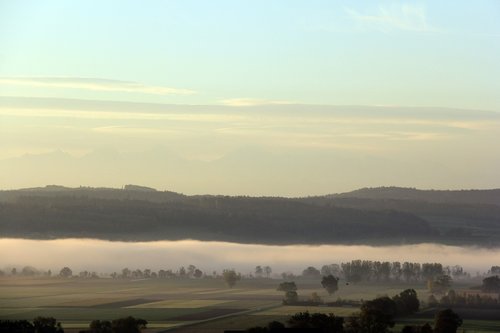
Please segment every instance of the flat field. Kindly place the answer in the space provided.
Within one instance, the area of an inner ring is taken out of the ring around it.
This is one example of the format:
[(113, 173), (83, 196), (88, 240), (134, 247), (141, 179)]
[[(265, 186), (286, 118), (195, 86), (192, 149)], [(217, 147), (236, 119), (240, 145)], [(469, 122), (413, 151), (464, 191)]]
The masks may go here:
[[(228, 288), (221, 279), (148, 279), (138, 280), (104, 279), (21, 278), (1, 277), (0, 282), (0, 319), (23, 319), (30, 320), (38, 316), (52, 316), (61, 321), (66, 332), (77, 332), (88, 327), (89, 322), (94, 319), (109, 320), (130, 315), (148, 320), (148, 332), (174, 331), (187, 333), (198, 332), (222, 332), (226, 329), (243, 329), (258, 325), (264, 325), (273, 320), (285, 322), (288, 317), (298, 312), (310, 312), (333, 313), (339, 316), (349, 316), (359, 309), (355, 307), (282, 306), (283, 293), (275, 290), (282, 280), (268, 279), (246, 279), (239, 281), (234, 288)], [(427, 299), (428, 293), (423, 286), (393, 285), (351, 285), (341, 284), (337, 293), (331, 297), (322, 289), (319, 281), (305, 281), (297, 280), (299, 299), (306, 300), (315, 292), (326, 301), (333, 301), (339, 298), (353, 300), (367, 300), (383, 295), (392, 296), (409, 287), (415, 288), (421, 300)], [(500, 319), (493, 313), (463, 310), (464, 325), (468, 332), (500, 332)], [(413, 318), (406, 318), (398, 322), (398, 328), (405, 323), (433, 322), (433, 312), (428, 312)]]
[(94, 319), (113, 319), (129, 315), (146, 319), (153, 331), (234, 315), (268, 310), (281, 305), (282, 293), (275, 290), (278, 283), (274, 280), (244, 280), (233, 288), (228, 288), (221, 279), (184, 280), (164, 279), (126, 280), (114, 279), (10, 278), (4, 276), (0, 281), (0, 319), (25, 319), (30, 320), (38, 316), (53, 316), (63, 323), (63, 327), (75, 330), (87, 328), (90, 321)]

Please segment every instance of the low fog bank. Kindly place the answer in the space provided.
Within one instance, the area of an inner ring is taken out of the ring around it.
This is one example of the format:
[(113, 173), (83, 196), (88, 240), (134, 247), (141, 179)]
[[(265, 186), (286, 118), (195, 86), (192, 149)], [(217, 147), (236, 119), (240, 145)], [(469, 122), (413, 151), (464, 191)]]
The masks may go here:
[(192, 264), (205, 271), (220, 270), (227, 268), (233, 268), (243, 273), (251, 273), (256, 265), (270, 265), (275, 273), (290, 271), (298, 274), (307, 266), (320, 267), (325, 264), (339, 263), (357, 259), (387, 261), (438, 262), (444, 265), (462, 265), (469, 273), (486, 272), (491, 266), (500, 264), (500, 249), (493, 249), (425, 244), (381, 247), (365, 246), (328, 245), (314, 246), (293, 245), (285, 246), (254, 245), (222, 242), (205, 242), (192, 240), (145, 242), (114, 242), (90, 239), (32, 240), (4, 238), (0, 241), (0, 269), (29, 265), (41, 269), (50, 269), (55, 273), (65, 266), (69, 266), (75, 271), (85, 270), (110, 273), (126, 267), (133, 269), (174, 269)]

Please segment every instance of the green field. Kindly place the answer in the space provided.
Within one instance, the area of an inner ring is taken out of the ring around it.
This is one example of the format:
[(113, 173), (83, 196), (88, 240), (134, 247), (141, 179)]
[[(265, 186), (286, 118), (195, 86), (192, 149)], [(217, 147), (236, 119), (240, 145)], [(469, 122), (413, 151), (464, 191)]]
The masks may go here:
[[(178, 332), (222, 332), (226, 329), (241, 329), (259, 325), (264, 325), (273, 320), (285, 321), (291, 315), (303, 311), (327, 313), (333, 313), (339, 316), (350, 316), (359, 309), (352, 307), (343, 307), (283, 306), (281, 302), (283, 295), (275, 289), (281, 281), (269, 279), (249, 279), (240, 281), (234, 288), (230, 289), (219, 279), (184, 280), (168, 279), (129, 280), (113, 279), (103, 279), (17, 278), (4, 277), (0, 279), (0, 319), (25, 319), (30, 320), (37, 316), (52, 316), (61, 321), (67, 332), (75, 332), (88, 327), (89, 322), (94, 319), (113, 319), (129, 315), (146, 319), (149, 323), (149, 332), (173, 331)], [(367, 300), (383, 295), (392, 296), (409, 287), (414, 287), (422, 300), (427, 299), (428, 293), (422, 286), (352, 285), (341, 284), (338, 292), (331, 298), (321, 287), (319, 281), (302, 281), (297, 281), (299, 297), (305, 301), (314, 292), (327, 301), (334, 301), (338, 298), (354, 300)], [(475, 310), (471, 312), (461, 310), (467, 332), (500, 332), (500, 318), (496, 319), (494, 314)], [(430, 311), (414, 317), (400, 320), (397, 326), (398, 331), (402, 324), (432, 322), (434, 314)]]

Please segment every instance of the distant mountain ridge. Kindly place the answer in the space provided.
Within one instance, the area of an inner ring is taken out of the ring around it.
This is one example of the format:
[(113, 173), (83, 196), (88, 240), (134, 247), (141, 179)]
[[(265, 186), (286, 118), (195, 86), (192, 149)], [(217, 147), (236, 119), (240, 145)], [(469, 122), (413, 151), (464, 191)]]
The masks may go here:
[(277, 244), (369, 244), (380, 245), (431, 242), (460, 245), (500, 246), (500, 190), (437, 191), (395, 187), (367, 188), (345, 193), (322, 196), (297, 198), (202, 195), (190, 196), (168, 191), (158, 191), (152, 188), (135, 185), (126, 185), (123, 189), (82, 187), (72, 188), (50, 185), (45, 187), (5, 191), (0, 191), (0, 236), (42, 239), (81, 237), (114, 240), (139, 241), (191, 239), (248, 243)]

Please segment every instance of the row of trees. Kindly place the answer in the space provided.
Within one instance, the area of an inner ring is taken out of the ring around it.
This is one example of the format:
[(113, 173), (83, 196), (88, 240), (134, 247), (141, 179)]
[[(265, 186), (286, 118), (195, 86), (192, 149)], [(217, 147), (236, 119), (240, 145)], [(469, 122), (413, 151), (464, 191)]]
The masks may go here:
[(261, 266), (259, 265), (255, 267), (255, 276), (256, 278), (260, 278), (264, 277), (269, 278), (271, 277), (272, 269), (270, 266)]
[(500, 300), (498, 295), (500, 294), (500, 279), (498, 275), (487, 277), (483, 279), (481, 288), (476, 291), (463, 292), (462, 294), (457, 294), (451, 287), (451, 279), (448, 275), (443, 275), (434, 280), (428, 280), (428, 290), (437, 294), (443, 294), (439, 301), (432, 293), (429, 297), (428, 302), (430, 306), (444, 305), (442, 306), (461, 306), (484, 307), (495, 307), (500, 305)]
[(147, 269), (142, 270), (138, 269), (132, 270), (128, 268), (123, 268), (120, 273), (115, 272), (111, 274), (111, 278), (124, 279), (147, 279), (151, 278), (170, 279), (189, 279), (212, 278), (223, 278), (223, 272), (221, 276), (215, 271), (210, 272), (212, 273), (207, 273), (198, 268), (194, 265), (190, 265), (186, 267), (182, 266), (177, 270), (167, 269), (161, 269), (157, 272)]
[[(362, 308), (359, 315), (345, 319), (345, 318), (329, 314), (302, 312), (295, 314), (289, 318), (286, 325), (277, 321), (270, 322), (266, 327), (254, 327), (245, 331), (249, 333), (276, 333), (285, 332), (287, 326), (294, 330), (335, 333), (387, 333), (394, 325), (393, 315), (390, 313), (390, 309), (384, 308), (388, 305), (387, 300), (377, 299), (368, 304)], [(421, 325), (407, 325), (402, 328), (401, 333), (456, 333), (458, 328), (462, 325), (463, 321), (452, 309), (445, 309), (436, 313), (434, 321), (434, 328), (428, 323)]]
[(121, 318), (110, 321), (106, 320), (95, 320), (90, 323), (88, 330), (80, 331), (80, 333), (140, 333), (143, 328), (144, 330), (147, 326), (147, 320), (142, 319), (129, 316), (127, 317)]
[(130, 279), (157, 278), (197, 278), (202, 276), (203, 272), (195, 267), (194, 265), (190, 265), (187, 270), (183, 265), (177, 272), (170, 269), (167, 270), (161, 269), (157, 272), (153, 271), (150, 269), (143, 269), (145, 270), (138, 269), (132, 270), (128, 268), (123, 268), (120, 273), (114, 272), (111, 275), (112, 278)]
[(181, 267), (176, 273), (171, 270), (159, 270), (158, 273), (152, 271), (148, 269), (141, 271), (139, 269), (132, 271), (127, 268), (123, 269), (120, 275), (115, 273), (111, 275), (114, 278), (130, 278), (134, 279), (141, 278), (159, 278), (163, 279), (168, 278), (193, 278), (198, 279), (203, 277), (206, 278), (220, 278), (224, 280), (228, 286), (232, 288), (236, 283), (237, 281), (241, 280), (241, 274), (236, 272), (234, 269), (224, 269), (221, 275), (218, 275), (215, 270), (211, 276), (206, 274), (195, 266), (190, 264), (187, 269)]
[(427, 281), (430, 279), (434, 279), (438, 276), (445, 275), (449, 275), (457, 279), (468, 276), (462, 267), (458, 265), (450, 267), (448, 266), (444, 267), (439, 263), (419, 263), (405, 262), (401, 264), (400, 262), (386, 262), (363, 260), (353, 260), (353, 261), (341, 264), (341, 272), (347, 281), (355, 283), (362, 281), (388, 281), (397, 282), (402, 281), (406, 282)]
[[(195, 278), (197, 279), (208, 276), (194, 265), (189, 265), (187, 269), (182, 267), (176, 272), (169, 270), (161, 270), (157, 272), (154, 272), (149, 269), (142, 270), (138, 269), (132, 271), (125, 267), (120, 274), (114, 273), (110, 275), (114, 278), (134, 279), (145, 278)], [(223, 279), (229, 287), (233, 287), (237, 281), (241, 280), (241, 274), (236, 272), (234, 269), (225, 269), (220, 276), (214, 271), (212, 276), (210, 277)], [(68, 267), (64, 267), (59, 271), (59, 277), (68, 278), (74, 277), (72, 270)], [(99, 278), (95, 272), (84, 271), (79, 273), (78, 277), (83, 278)], [(272, 270), (268, 265), (261, 271), (268, 276), (269, 276)]]
[(441, 306), (450, 307), (459, 307), (486, 308), (490, 309), (493, 308), (498, 308), (500, 305), (500, 303), (497, 295), (496, 297), (486, 294), (474, 293), (466, 294), (468, 293), (458, 294), (454, 290), (450, 290), (438, 300), (434, 295), (430, 295), (428, 299), (428, 306), (433, 307)]
[[(194, 265), (190, 265), (186, 268), (183, 266), (176, 271), (169, 269), (165, 270), (161, 269), (157, 272), (147, 269), (142, 270), (138, 269), (132, 270), (128, 268), (123, 268), (120, 273), (114, 272), (109, 275), (113, 278), (132, 279), (167, 278), (192, 278), (196, 279), (203, 278), (224, 278), (224, 272), (220, 276), (215, 270), (210, 274), (205, 273)], [(26, 277), (35, 276), (45, 276), (49, 277), (54, 276), (50, 270), (46, 271), (42, 271), (30, 266), (25, 266), (22, 270), (18, 271), (15, 267), (11, 271), (11, 276), (22, 276)], [(99, 278), (99, 275), (93, 271), (82, 271), (75, 275), (70, 267), (63, 267), (56, 276), (67, 278)], [(271, 267), (267, 266), (263, 267), (257, 265), (256, 274), (260, 272), (259, 276), (269, 278), (272, 271)], [(0, 276), (5, 275), (1, 270), (0, 272)]]
[(299, 278), (319, 279), (323, 276), (331, 275), (341, 277), (347, 281), (352, 283), (365, 282), (408, 282), (426, 281), (434, 279), (439, 276), (448, 275), (456, 279), (462, 279), (470, 276), (460, 265), (450, 266), (444, 266), (439, 263), (425, 263), (376, 261), (366, 260), (352, 260), (352, 261), (339, 264), (335, 264), (323, 265), (320, 269), (310, 266), (304, 269), (299, 277), (289, 272), (282, 273), (282, 278), (286, 280), (291, 280)]
[[(23, 268), (18, 270), (16, 267), (12, 268), (9, 272), (11, 276), (23, 276), (27, 277), (34, 276), (52, 276), (52, 274), (51, 270), (45, 271), (41, 271), (31, 266), (24, 266)], [(3, 272), (5, 271), (0, 270), (0, 276), (3, 276), (9, 274), (5, 272)]]
[[(428, 263), (396, 262), (361, 260), (353, 260), (347, 263), (324, 265), (319, 269), (312, 266), (305, 268), (299, 277), (289, 272), (282, 273), (281, 277), (285, 280), (293, 280), (298, 278), (317, 279), (330, 275), (344, 278), (348, 282), (352, 283), (365, 282), (415, 282), (436, 281), (439, 276), (447, 276), (451, 279), (459, 279), (471, 276), (460, 266), (444, 266), (439, 263)], [(123, 268), (120, 273), (114, 272), (109, 276), (113, 278), (133, 279), (152, 278), (220, 278), (216, 271), (209, 273), (204, 272), (193, 264), (186, 267), (182, 266), (177, 270), (161, 269), (156, 272), (149, 269), (135, 269)], [(18, 271), (15, 267), (11, 270), (10, 275), (31, 276), (52, 276), (52, 271), (41, 271), (31, 266), (26, 266)], [(273, 271), (271, 266), (255, 266), (254, 274), (246, 275), (247, 278), (270, 278)], [(96, 272), (82, 271), (75, 276), (82, 278), (98, 278), (99, 276)], [(68, 267), (63, 267), (57, 276), (66, 277), (74, 277), (73, 271)], [(497, 274), (500, 270), (500, 266), (492, 266), (487, 274)], [(5, 275), (1, 270), (0, 276)]]
[[(132, 270), (128, 268), (123, 268), (120, 273), (114, 272), (110, 274), (110, 277), (115, 278), (131, 279), (152, 278), (197, 278), (217, 276), (215, 270), (212, 275), (208, 275), (193, 265), (190, 265), (186, 268), (182, 266), (176, 272), (170, 269), (166, 270), (161, 269), (157, 272), (147, 269), (142, 270), (138, 269)], [(67, 278), (75, 277), (84, 278), (100, 278), (96, 271), (82, 271), (75, 275), (70, 267), (63, 267), (57, 276)], [(37, 276), (41, 275), (46, 276), (52, 276), (51, 271), (43, 272), (36, 269), (30, 266), (26, 266), (21, 273), (17, 272), (16, 268), (12, 269), (11, 275), (33, 276)]]
[[(396, 262), (361, 260), (357, 259), (345, 263), (324, 265), (319, 269), (313, 266), (309, 266), (302, 271), (301, 275), (298, 276), (290, 272), (284, 272), (280, 274), (283, 279), (293, 279), (301, 277), (306, 278), (320, 278), (323, 276), (332, 275), (342, 277), (354, 283), (358, 280), (365, 281), (404, 281), (427, 280), (436, 276), (445, 274), (451, 276), (455, 279), (470, 277), (470, 274), (464, 271), (463, 267), (459, 265), (451, 266), (444, 266), (439, 263), (426, 263)], [(186, 267), (182, 266), (176, 271), (160, 269), (157, 273), (149, 269), (139, 270), (141, 269), (132, 270), (125, 268), (119, 273), (116, 272), (111, 274), (114, 278), (129, 278), (133, 276), (150, 278), (153, 277), (193, 277), (210, 276), (200, 270), (194, 265), (190, 265)], [(31, 266), (25, 266), (21, 269), (13, 268), (10, 271), (10, 275), (32, 276), (39, 275), (52, 276), (51, 270), (45, 271), (37, 269)], [(271, 267), (258, 265), (254, 270), (254, 275), (251, 274), (247, 277), (263, 278), (261, 277), (270, 278), (273, 271)], [(486, 275), (500, 275), (500, 266), (491, 266)], [(77, 275), (82, 277), (91, 276), (97, 277), (97, 272), (82, 271)], [(0, 276), (9, 274), (0, 269)]]
[(52, 317), (37, 317), (31, 322), (24, 320), (13, 321), (7, 320), (0, 320), (0, 332), (11, 333), (64, 333), (61, 323)]
[[(31, 322), (24, 320), (11, 321), (9, 320), (0, 320), (0, 332), (11, 333), (64, 333), (64, 329), (59, 321), (52, 317), (37, 317)], [(147, 321), (143, 319), (127, 316), (129, 317), (119, 318), (111, 321), (105, 320), (95, 320), (90, 323), (88, 330), (79, 331), (82, 333), (140, 333), (147, 325)]]
[[(287, 325), (275, 321), (271, 322), (265, 327), (254, 327), (247, 330), (250, 333), (264, 333), (268, 332), (272, 333), (285, 332), (287, 326), (290, 328), (297, 330), (336, 333), (387, 333), (395, 324), (395, 318), (399, 316), (404, 316), (418, 312), (420, 304), (414, 289), (408, 289), (392, 298), (386, 297), (380, 297), (363, 303), (359, 313), (347, 318), (339, 317), (332, 314), (326, 314), (303, 312), (298, 313), (294, 315), (287, 321)], [(404, 327), (401, 332), (406, 333), (454, 333), (462, 324), (462, 320), (455, 312), (450, 309), (447, 309), (437, 312), (434, 322), (434, 328), (428, 323), (421, 326), (415, 325), (409, 325)]]
[(482, 281), (482, 290), (485, 292), (493, 292), (500, 293), (500, 279), (498, 275), (487, 277)]
[[(297, 285), (292, 281), (281, 282), (277, 289), (278, 291), (282, 291), (285, 293), (283, 303), (289, 305), (297, 304), (298, 300)], [(323, 277), (321, 281), (322, 287), (327, 291), (329, 295), (333, 295), (338, 289), (339, 278), (332, 275), (328, 275)], [(311, 303), (318, 304), (323, 302), (316, 292), (311, 295), (311, 299), (305, 303)]]
[(444, 274), (445, 275), (440, 275), (428, 280), (427, 283), (428, 290), (432, 293), (442, 294), (449, 290), (451, 287), (452, 282), (452, 278), (448, 275)]
[[(45, 271), (39, 270), (34, 267), (30, 266), (25, 266), (19, 270), (15, 267), (10, 270), (10, 276), (21, 276), (25, 277), (42, 276), (50, 277), (54, 275), (51, 270)], [(58, 276), (67, 278), (68, 277), (73, 277), (73, 271), (68, 267), (63, 267), (59, 272)], [(90, 278), (99, 278), (96, 272), (83, 271), (78, 274), (79, 277)], [(0, 271), (0, 277), (6, 274), (2, 271)]]

